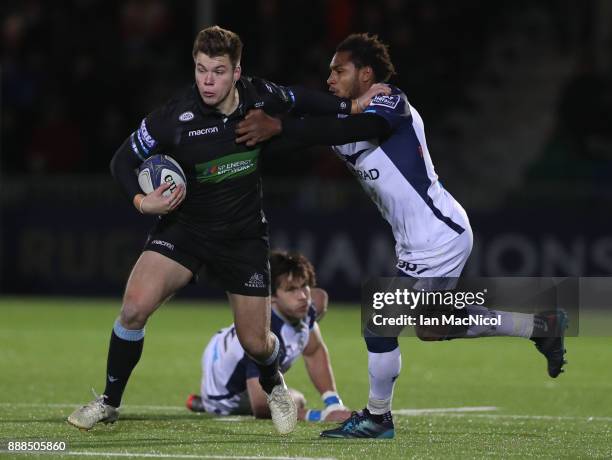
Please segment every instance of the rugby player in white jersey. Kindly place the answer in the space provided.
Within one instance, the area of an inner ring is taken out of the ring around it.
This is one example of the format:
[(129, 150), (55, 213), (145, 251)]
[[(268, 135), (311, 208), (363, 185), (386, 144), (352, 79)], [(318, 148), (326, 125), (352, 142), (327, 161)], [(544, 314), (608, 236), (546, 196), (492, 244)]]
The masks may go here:
[[(391, 85), (391, 94), (375, 96), (359, 115), (330, 117), (286, 118), (282, 120), (268, 116), (260, 111), (253, 111), (237, 126), (237, 142), (245, 142), (250, 145), (280, 134), (290, 139), (310, 144), (332, 145), (334, 150), (345, 162), (391, 226), (396, 243), (397, 275), (414, 278), (423, 283), (433, 280), (447, 282), (460, 276), (472, 248), (472, 232), (466, 212), (438, 180), (427, 145), (423, 121), (402, 90)], [(367, 406), (361, 412), (355, 413), (338, 428), (322, 432), (320, 436), (343, 438), (393, 438), (395, 433), (391, 412), (393, 389), (401, 368), (401, 355), (396, 337), (380, 337), (365, 328), (364, 335), (368, 351), (368, 367), (370, 388)], [(438, 330), (417, 328), (417, 335), (424, 340), (437, 340), (494, 336), (514, 336), (532, 339), (540, 352), (546, 357), (549, 375), (556, 378), (563, 370), (565, 350), (563, 340), (567, 319), (563, 310), (544, 315), (523, 314), (490, 310), (483, 307), (470, 306), (460, 310), (466, 316), (501, 315), (501, 326), (471, 325), (451, 330), (447, 327)], [(386, 46), (375, 36), (367, 34), (352, 34), (338, 45), (330, 65), (329, 90), (337, 96), (355, 98), (367, 91), (375, 83), (386, 82), (395, 72)]]
[[(272, 288), (272, 306), (271, 329), (279, 340), (280, 371), (285, 374), (297, 359), (302, 355), (311, 381), (321, 396), (324, 409), (307, 409), (305, 398), (299, 391), (290, 389), (298, 410), (298, 419), (309, 421), (343, 421), (352, 414), (344, 407), (336, 389), (335, 381), (327, 349), (322, 338), (318, 322), (327, 309), (328, 296), (325, 290), (316, 287), (316, 275), (312, 265), (303, 254), (274, 251), (270, 256), (270, 264)], [(216, 333), (205, 348), (202, 358), (202, 374), (200, 395), (191, 394), (187, 401), (187, 407), (194, 412), (206, 412), (219, 415), (251, 414), (258, 418), (271, 418), (266, 395), (259, 381), (259, 373), (255, 362), (246, 354), (237, 337), (233, 324)]]

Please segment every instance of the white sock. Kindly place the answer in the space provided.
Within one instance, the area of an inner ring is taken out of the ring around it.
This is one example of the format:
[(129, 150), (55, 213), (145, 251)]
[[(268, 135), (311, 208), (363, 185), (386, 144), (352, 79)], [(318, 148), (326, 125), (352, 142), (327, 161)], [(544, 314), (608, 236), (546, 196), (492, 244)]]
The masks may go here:
[(381, 353), (368, 352), (368, 367), (370, 388), (367, 409), (373, 414), (382, 414), (391, 411), (391, 403), (395, 381), (399, 375), (401, 368), (401, 355), (399, 347), (389, 352)]
[(470, 316), (477, 315), (481, 315), (488, 318), (500, 318), (500, 324), (495, 326), (487, 325), (470, 325), (466, 333), (466, 338), (471, 338), (493, 336), (509, 336), (530, 338), (533, 332), (534, 319), (534, 315), (530, 314), (492, 310), (487, 309), (483, 307), (469, 306), (465, 309)]

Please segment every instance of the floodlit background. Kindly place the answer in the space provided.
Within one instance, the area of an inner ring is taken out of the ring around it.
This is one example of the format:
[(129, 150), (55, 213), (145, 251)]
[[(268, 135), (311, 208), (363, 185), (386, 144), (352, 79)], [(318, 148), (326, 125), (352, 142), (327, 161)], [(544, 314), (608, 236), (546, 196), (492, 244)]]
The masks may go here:
[[(122, 1), (76, 0), (66, 2), (4, 1), (0, 7), (1, 151), (1, 227), (0, 289), (2, 293), (120, 296), (127, 273), (138, 254), (152, 220), (141, 217), (121, 195), (107, 168), (112, 154), (146, 114), (192, 80), (191, 46), (197, 30), (215, 23), (240, 33), (245, 45), (242, 64), (245, 74), (264, 77), (281, 84), (300, 84), (325, 90), (329, 63), (336, 44), (350, 32), (367, 31), (379, 34), (388, 44), (399, 75), (392, 82), (402, 88), (424, 118), (432, 157), (444, 186), (465, 206), (472, 221), (476, 244), (466, 273), (473, 275), (567, 275), (604, 276), (612, 273), (612, 236), (609, 213), (612, 190), (612, 87), (611, 56), (612, 4), (606, 0), (522, 1), (507, 2), (422, 0), (402, 1), (300, 0), (294, 1), (132, 0)], [(323, 148), (262, 158), (265, 206), (271, 225), (272, 247), (300, 249), (313, 259), (320, 282), (336, 299), (357, 300), (362, 278), (393, 272), (394, 258), (391, 230), (338, 159)], [(186, 292), (191, 296), (219, 297), (222, 291), (203, 286)]]

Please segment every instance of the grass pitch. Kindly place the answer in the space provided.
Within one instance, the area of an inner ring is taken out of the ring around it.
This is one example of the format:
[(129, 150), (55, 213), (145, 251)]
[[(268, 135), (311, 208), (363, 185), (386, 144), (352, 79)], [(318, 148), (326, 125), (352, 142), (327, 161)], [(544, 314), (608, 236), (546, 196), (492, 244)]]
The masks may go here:
[[(26, 455), (6, 451), (7, 441), (65, 441), (69, 451), (51, 456), (71, 458), (175, 458), (179, 459), (259, 457), (266, 458), (478, 458), (483, 457), (612, 458), (612, 338), (568, 338), (568, 372), (553, 380), (546, 375), (544, 359), (528, 340), (498, 338), (429, 343), (410, 338), (402, 338), (403, 370), (395, 389), (396, 439), (387, 441), (319, 439), (318, 432), (329, 424), (299, 423), (297, 431), (286, 437), (277, 436), (270, 422), (246, 417), (217, 418), (188, 412), (183, 405), (187, 395), (199, 389), (201, 352), (212, 334), (232, 321), (228, 305), (172, 301), (153, 316), (147, 327), (144, 354), (125, 392), (120, 421), (113, 425), (99, 425), (89, 432), (80, 432), (64, 421), (73, 408), (92, 399), (90, 387), (103, 392), (107, 344), (120, 301), (12, 299), (0, 299), (0, 445), (0, 458), (22, 458)], [(368, 392), (366, 351), (359, 333), (359, 309), (332, 305), (321, 326), (331, 356), (339, 391), (348, 407), (363, 408)], [(322, 404), (299, 361), (286, 376), (289, 385), (303, 391), (313, 408)]]

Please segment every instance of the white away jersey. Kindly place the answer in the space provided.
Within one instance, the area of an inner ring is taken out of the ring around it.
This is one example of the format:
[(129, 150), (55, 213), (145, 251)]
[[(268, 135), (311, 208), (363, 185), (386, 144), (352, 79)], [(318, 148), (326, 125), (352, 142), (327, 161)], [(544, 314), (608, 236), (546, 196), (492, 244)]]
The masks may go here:
[[(248, 412), (248, 399), (246, 395), (246, 379), (259, 376), (258, 370), (254, 362), (245, 353), (238, 340), (233, 324), (215, 334), (205, 349), (202, 359), (202, 368), (201, 395), (206, 411), (224, 415), (235, 413), (242, 413), (244, 408)], [(296, 325), (291, 324), (273, 310), (271, 317), (271, 330), (279, 339), (280, 369), (282, 373), (287, 372), (291, 365), (302, 353), (308, 342), (310, 332), (314, 326), (316, 318), (316, 310), (311, 303), (306, 318)]]
[[(386, 119), (393, 130), (387, 138), (362, 141), (333, 147), (334, 151), (344, 160), (347, 166), (354, 174), (392, 228), (396, 244), (396, 254), (399, 261), (424, 260), (432, 258), (443, 245), (467, 231), (471, 234), (468, 217), (461, 205), (443, 188), (434, 169), (427, 146), (423, 121), (418, 112), (410, 106), (404, 93), (394, 86), (389, 96), (376, 96), (364, 112), (373, 113)], [(436, 273), (423, 273), (422, 276), (436, 276)]]

